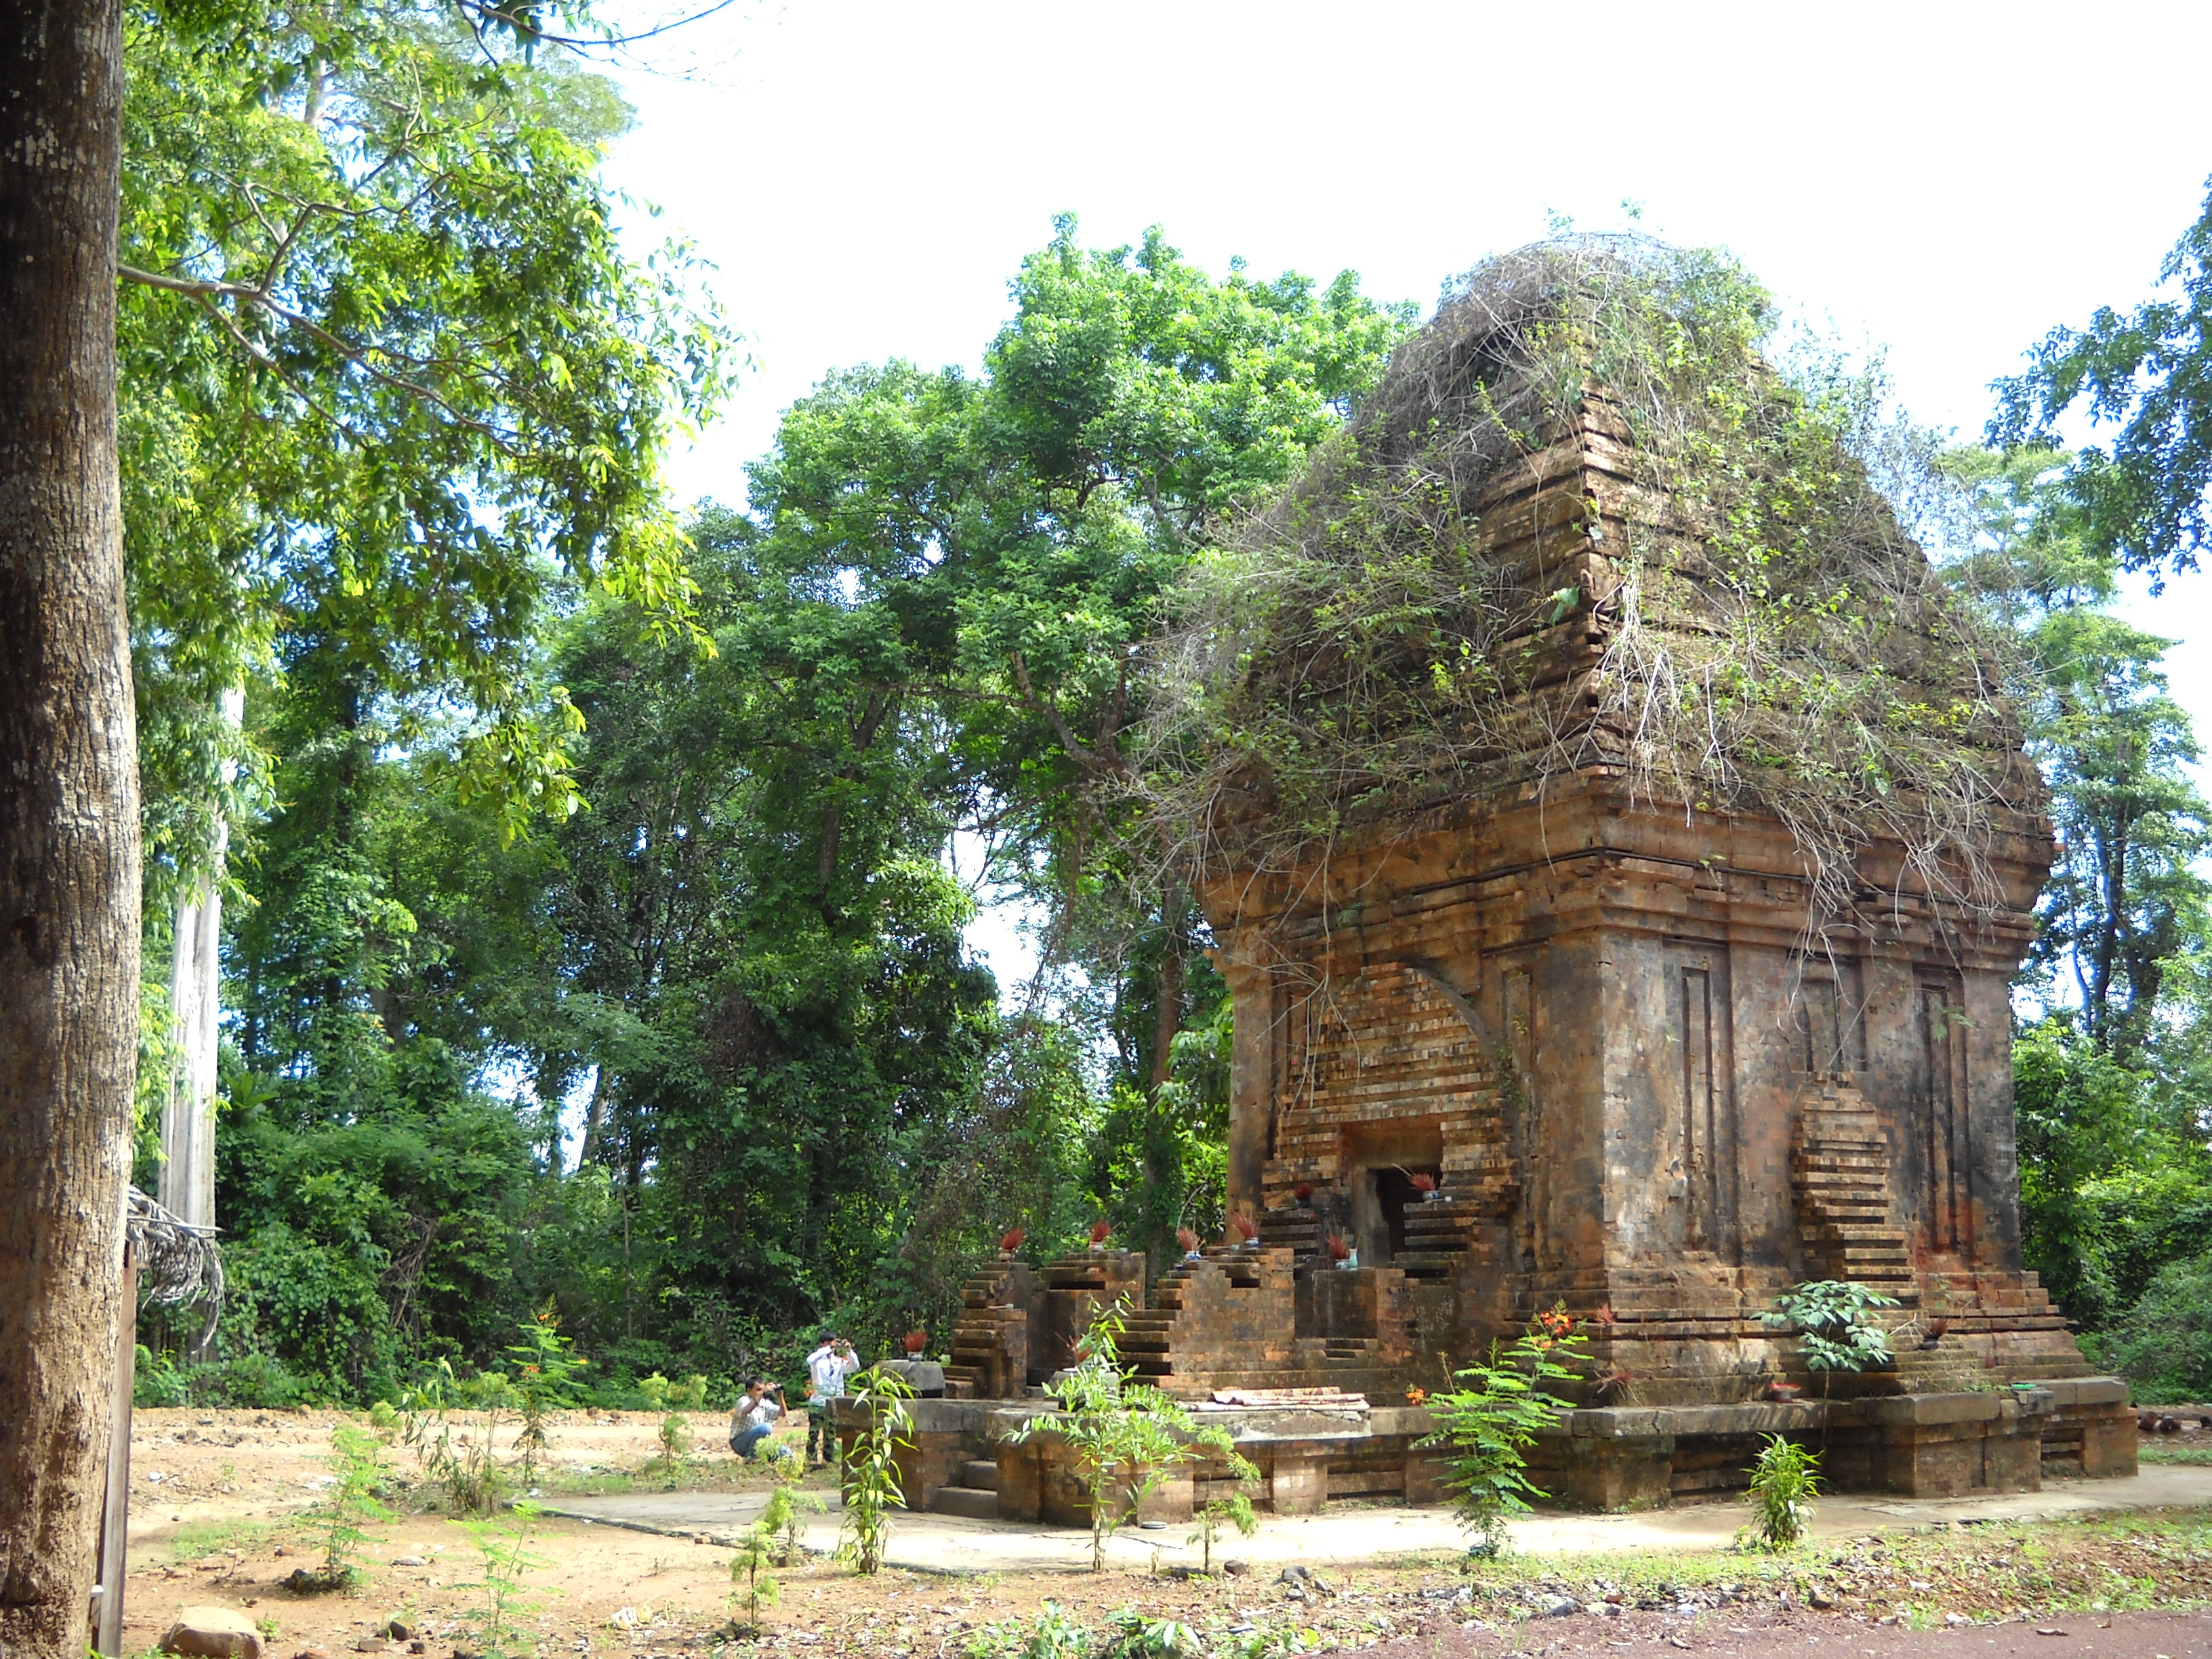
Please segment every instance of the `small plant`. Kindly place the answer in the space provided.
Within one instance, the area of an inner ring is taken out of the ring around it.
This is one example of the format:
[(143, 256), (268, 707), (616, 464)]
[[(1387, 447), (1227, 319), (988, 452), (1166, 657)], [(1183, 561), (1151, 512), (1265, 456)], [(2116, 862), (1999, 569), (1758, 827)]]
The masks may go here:
[(868, 1385), (856, 1390), (854, 1398), (865, 1422), (844, 1462), (842, 1486), (844, 1519), (839, 1553), (862, 1576), (872, 1575), (881, 1568), (888, 1540), (890, 1511), (906, 1507), (897, 1463), (897, 1450), (913, 1445), (907, 1435), (912, 1420), (907, 1403), (914, 1395), (911, 1388), (898, 1376), (878, 1370), (867, 1373)]
[(988, 1624), (971, 1637), (966, 1650), (969, 1659), (1087, 1659), (1095, 1637), (1092, 1630), (1075, 1619), (1056, 1601), (1047, 1600), (1031, 1620), (1011, 1620)]
[(572, 1340), (560, 1334), (557, 1312), (550, 1298), (544, 1309), (520, 1327), (524, 1340), (507, 1348), (517, 1362), (517, 1393), (522, 1424), (514, 1443), (520, 1455), (520, 1485), (526, 1492), (533, 1488), (540, 1462), (549, 1444), (548, 1423), (551, 1412), (572, 1402), (574, 1394), (574, 1375), (589, 1363), (574, 1354)]
[(535, 1650), (537, 1633), (520, 1627), (522, 1617), (536, 1610), (537, 1603), (522, 1600), (521, 1585), (526, 1573), (550, 1565), (546, 1559), (530, 1552), (527, 1542), (540, 1511), (528, 1502), (518, 1502), (510, 1518), (476, 1521), (465, 1523), (483, 1561), (483, 1579), (456, 1588), (479, 1589), (485, 1595), (483, 1607), (463, 1616), (477, 1628), (472, 1646), (481, 1659), (518, 1659)]
[(1055, 1433), (1069, 1445), (1087, 1488), (1092, 1530), (1092, 1571), (1103, 1571), (1105, 1542), (1113, 1529), (1159, 1486), (1170, 1468), (1211, 1452), (1229, 1460), (1238, 1456), (1225, 1428), (1198, 1425), (1180, 1402), (1154, 1386), (1135, 1382), (1120, 1364), (1117, 1342), (1125, 1323), (1121, 1303), (1099, 1310), (1079, 1346), (1077, 1365), (1047, 1389), (1060, 1409), (1032, 1418), (1006, 1439), (1017, 1444), (1039, 1433)]
[(1315, 1188), (1312, 1183), (1302, 1182), (1297, 1184), (1293, 1190), (1294, 1198), (1300, 1204), (1310, 1204), (1315, 1194)]
[(1411, 1174), (1410, 1183), (1416, 1193), (1425, 1194), (1436, 1191), (1438, 1184), (1435, 1176), (1425, 1171)]
[(185, 1372), (175, 1364), (174, 1356), (166, 1351), (155, 1353), (141, 1343), (136, 1348), (132, 1403), (138, 1407), (161, 1407), (185, 1406), (189, 1397), (189, 1383)]
[(1230, 1225), (1239, 1240), (1248, 1243), (1258, 1238), (1261, 1231), (1258, 1224), (1242, 1211), (1231, 1214)]
[(368, 1540), (364, 1524), (392, 1516), (378, 1496), (387, 1476), (381, 1443), (370, 1432), (343, 1422), (333, 1430), (331, 1451), (327, 1460), (333, 1480), (306, 1516), (324, 1558), (319, 1569), (298, 1568), (285, 1579), (286, 1587), (299, 1594), (347, 1590), (360, 1583), (359, 1547)]
[(1194, 1659), (1205, 1652), (1205, 1644), (1196, 1631), (1188, 1625), (1173, 1620), (1149, 1618), (1133, 1607), (1126, 1607), (1108, 1616), (1112, 1635), (1105, 1648), (1105, 1659)]
[(1750, 1471), (1749, 1500), (1753, 1511), (1750, 1540), (1760, 1548), (1774, 1552), (1793, 1547), (1804, 1539), (1814, 1515), (1813, 1498), (1818, 1494), (1820, 1455), (1778, 1434), (1770, 1435)]
[(457, 1378), (449, 1361), (441, 1359), (428, 1380), (402, 1395), (403, 1438), (412, 1447), (430, 1485), (444, 1489), (444, 1506), (456, 1516), (489, 1513), (496, 1503), (500, 1474), (493, 1455), (493, 1442), (514, 1392), (504, 1376), (488, 1371), (465, 1382)]
[(1185, 1540), (1202, 1543), (1201, 1572), (1212, 1574), (1212, 1553), (1216, 1540), (1224, 1527), (1233, 1528), (1241, 1537), (1254, 1537), (1258, 1528), (1247, 1487), (1260, 1476), (1258, 1468), (1241, 1455), (1231, 1452), (1227, 1460), (1231, 1477), (1239, 1483), (1238, 1489), (1227, 1496), (1212, 1498), (1200, 1508), (1195, 1517), (1197, 1529)]
[(669, 1389), (668, 1400), (671, 1406), (684, 1410), (701, 1410), (705, 1408), (709, 1385), (709, 1379), (702, 1374), (695, 1373)]
[(1888, 1333), (1869, 1316), (1873, 1310), (1898, 1306), (1896, 1299), (1859, 1284), (1840, 1281), (1811, 1281), (1796, 1285), (1778, 1296), (1773, 1309), (1760, 1315), (1762, 1323), (1773, 1329), (1796, 1328), (1798, 1347), (1809, 1370), (1821, 1373), (1823, 1398), (1826, 1397), (1829, 1374), (1838, 1370), (1856, 1372), (1888, 1364), (1893, 1358)]
[(674, 1490), (682, 1465), (690, 1450), (693, 1438), (690, 1419), (681, 1413), (671, 1413), (664, 1417), (658, 1431), (660, 1450), (656, 1462), (668, 1489)]
[(1199, 1255), (1200, 1249), (1200, 1237), (1192, 1229), (1188, 1226), (1181, 1226), (1176, 1231), (1176, 1237), (1187, 1258), (1194, 1258)]
[(903, 1351), (910, 1358), (921, 1355), (927, 1344), (927, 1334), (925, 1328), (908, 1332), (902, 1340)]
[(1573, 1381), (1577, 1374), (1571, 1364), (1588, 1341), (1561, 1303), (1533, 1321), (1510, 1348), (1503, 1350), (1493, 1341), (1487, 1363), (1468, 1367), (1455, 1374), (1464, 1387), (1430, 1400), (1442, 1421), (1439, 1431), (1417, 1444), (1450, 1446), (1452, 1468), (1444, 1483), (1456, 1492), (1455, 1509), (1461, 1526), (1470, 1534), (1470, 1555), (1494, 1559), (1507, 1547), (1509, 1521), (1529, 1509), (1525, 1498), (1547, 1495), (1525, 1477), (1525, 1451), (1570, 1404), (1546, 1391), (1545, 1384)]
[(1017, 1227), (1002, 1233), (1000, 1247), (1002, 1255), (1010, 1256), (1018, 1249), (1026, 1238), (1025, 1229)]
[(734, 1611), (744, 1616), (744, 1622), (731, 1633), (743, 1639), (757, 1637), (759, 1614), (780, 1600), (781, 1583), (766, 1569), (774, 1564), (779, 1547), (776, 1529), (765, 1512), (738, 1540), (730, 1568), (732, 1586), (732, 1604)]
[(1328, 1255), (1333, 1261), (1342, 1262), (1348, 1261), (1351, 1255), (1351, 1245), (1341, 1235), (1332, 1234), (1328, 1237), (1326, 1243)]
[(1090, 1230), (1090, 1243), (1093, 1249), (1103, 1249), (1111, 1234), (1111, 1224), (1102, 1218), (1092, 1222)]
[(671, 1386), (669, 1379), (657, 1371), (636, 1382), (636, 1391), (645, 1399), (648, 1409), (656, 1412), (665, 1412), (668, 1407)]
[(785, 1567), (798, 1560), (801, 1552), (802, 1513), (824, 1513), (826, 1507), (821, 1496), (796, 1484), (797, 1476), (786, 1477), (781, 1474), (757, 1523), (778, 1540), (775, 1564)]

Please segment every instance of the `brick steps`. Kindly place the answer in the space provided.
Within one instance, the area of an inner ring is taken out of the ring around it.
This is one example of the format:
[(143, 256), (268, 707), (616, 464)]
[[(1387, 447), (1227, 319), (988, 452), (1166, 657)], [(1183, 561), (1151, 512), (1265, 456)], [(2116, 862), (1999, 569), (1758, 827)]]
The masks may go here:
[(998, 1518), (998, 1496), (995, 1489), (987, 1490), (947, 1485), (939, 1488), (932, 1498), (930, 1506), (932, 1512), (977, 1520), (994, 1520)]

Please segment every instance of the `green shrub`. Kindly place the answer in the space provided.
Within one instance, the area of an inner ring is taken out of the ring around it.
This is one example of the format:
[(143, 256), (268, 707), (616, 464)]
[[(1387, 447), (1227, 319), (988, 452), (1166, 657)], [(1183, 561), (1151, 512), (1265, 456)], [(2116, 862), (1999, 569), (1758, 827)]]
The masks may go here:
[(1793, 1547), (1804, 1538), (1814, 1516), (1812, 1500), (1818, 1493), (1820, 1455), (1778, 1434), (1770, 1435), (1750, 1472), (1749, 1499), (1753, 1511), (1750, 1540), (1758, 1547), (1771, 1551)]
[(189, 1387), (188, 1375), (177, 1367), (169, 1353), (154, 1354), (142, 1343), (136, 1347), (133, 1402), (138, 1407), (178, 1407), (187, 1403)]
[(969, 1659), (1085, 1659), (1091, 1650), (1095, 1633), (1055, 1601), (1047, 1600), (1030, 1620), (1010, 1620), (986, 1625), (970, 1638), (966, 1650)]
[(248, 1353), (229, 1359), (194, 1368), (185, 1373), (191, 1405), (248, 1409), (286, 1409), (328, 1398), (328, 1387), (295, 1375), (279, 1359), (264, 1353)]
[(1875, 1310), (1897, 1306), (1896, 1299), (1864, 1285), (1847, 1281), (1808, 1281), (1794, 1286), (1778, 1296), (1771, 1310), (1760, 1315), (1762, 1323), (1773, 1329), (1796, 1328), (1798, 1348), (1810, 1370), (1821, 1373), (1825, 1396), (1829, 1373), (1838, 1370), (1854, 1373), (1891, 1364), (1893, 1357), (1887, 1331), (1870, 1316)]
[(2199, 1401), (2212, 1395), (2212, 1251), (2167, 1265), (2153, 1276), (2147, 1289), (2110, 1329), (2087, 1340), (2094, 1356), (2130, 1382), (2139, 1401)]

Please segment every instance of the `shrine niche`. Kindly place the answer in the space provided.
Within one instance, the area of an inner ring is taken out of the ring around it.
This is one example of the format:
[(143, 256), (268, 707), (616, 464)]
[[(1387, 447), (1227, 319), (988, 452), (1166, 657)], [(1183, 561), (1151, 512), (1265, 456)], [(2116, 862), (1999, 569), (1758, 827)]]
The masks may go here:
[[(1604, 1508), (1655, 1502), (1736, 1480), (1755, 1433), (1820, 1420), (1839, 1483), (1914, 1492), (2032, 1488), (2044, 1469), (2112, 1474), (2134, 1466), (2124, 1387), (2091, 1370), (2021, 1254), (2008, 997), (2051, 854), (2040, 787), (1981, 640), (1875, 489), (1834, 414), (1757, 359), (1748, 295), (1713, 261), (1640, 243), (1550, 244), (1486, 266), (1399, 355), (1340, 443), (1250, 526), (1167, 655), (1170, 708), (1154, 734), (1152, 809), (1185, 853), (1235, 1003), (1229, 1204), (1259, 1229), (1156, 1279), (1126, 1350), (1148, 1376), (1178, 1391), (1315, 1389), (1394, 1404), (1559, 1303), (1587, 1325), (1595, 1363), (1545, 1460), (1560, 1492)], [(1894, 1368), (1830, 1380), (1818, 1403), (1777, 1398), (1812, 1383), (1790, 1337), (1760, 1321), (1778, 1291), (1806, 1279), (1851, 1279), (1896, 1298)]]

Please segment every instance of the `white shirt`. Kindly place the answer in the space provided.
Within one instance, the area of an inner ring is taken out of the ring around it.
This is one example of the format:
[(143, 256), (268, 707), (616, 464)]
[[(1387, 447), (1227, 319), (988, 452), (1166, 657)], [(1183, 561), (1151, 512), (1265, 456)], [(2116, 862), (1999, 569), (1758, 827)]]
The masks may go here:
[(824, 1344), (809, 1355), (805, 1362), (813, 1387), (813, 1397), (820, 1401), (843, 1397), (847, 1378), (861, 1368), (858, 1354), (848, 1351), (842, 1355), (830, 1345)]

